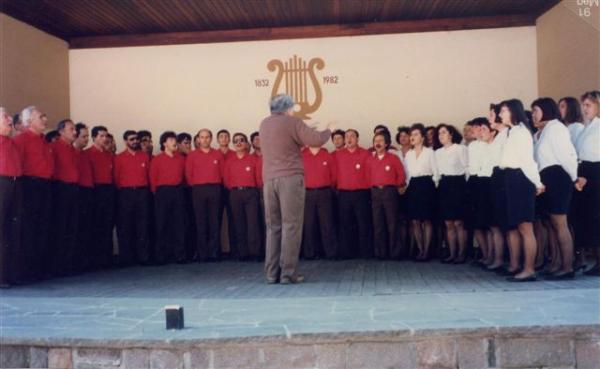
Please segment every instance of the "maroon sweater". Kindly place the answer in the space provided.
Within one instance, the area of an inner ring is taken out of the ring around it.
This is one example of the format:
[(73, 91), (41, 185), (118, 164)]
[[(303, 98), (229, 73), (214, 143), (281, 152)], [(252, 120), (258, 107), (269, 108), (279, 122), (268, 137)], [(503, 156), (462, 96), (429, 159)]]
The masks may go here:
[(304, 172), (301, 155), (301, 148), (305, 146), (319, 147), (327, 142), (331, 134), (330, 130), (318, 131), (306, 125), (301, 119), (283, 114), (272, 114), (261, 122), (259, 134), (261, 142), (261, 149), (263, 157), (263, 181), (267, 181), (276, 178), (294, 175), (303, 175)]

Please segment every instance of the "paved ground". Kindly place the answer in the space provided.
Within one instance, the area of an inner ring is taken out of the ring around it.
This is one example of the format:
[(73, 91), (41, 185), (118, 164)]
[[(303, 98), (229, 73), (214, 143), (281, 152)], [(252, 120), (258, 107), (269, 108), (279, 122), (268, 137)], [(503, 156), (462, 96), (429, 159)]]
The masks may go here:
[[(261, 264), (228, 262), (213, 264), (177, 265), (111, 270), (0, 291), (0, 335), (4, 338), (59, 338), (140, 339), (213, 338), (279, 335), (288, 336), (303, 333), (340, 332), (417, 329), (497, 327), (548, 325), (583, 325), (600, 324), (600, 278), (580, 277), (573, 281), (524, 283), (510, 283), (495, 275), (467, 265), (458, 266), (429, 263), (362, 261), (302, 262), (302, 270), (308, 279), (305, 284), (284, 286), (264, 284)], [(185, 309), (186, 330), (181, 331), (165, 331), (163, 306), (180, 303)]]

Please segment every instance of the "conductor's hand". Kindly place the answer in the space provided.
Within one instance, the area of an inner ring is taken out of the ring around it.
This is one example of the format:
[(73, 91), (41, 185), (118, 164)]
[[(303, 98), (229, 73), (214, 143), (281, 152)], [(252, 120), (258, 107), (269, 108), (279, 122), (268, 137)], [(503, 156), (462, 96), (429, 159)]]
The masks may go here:
[(326, 128), (333, 132), (333, 131), (337, 129), (338, 125), (337, 121), (330, 121), (327, 125), (327, 127)]

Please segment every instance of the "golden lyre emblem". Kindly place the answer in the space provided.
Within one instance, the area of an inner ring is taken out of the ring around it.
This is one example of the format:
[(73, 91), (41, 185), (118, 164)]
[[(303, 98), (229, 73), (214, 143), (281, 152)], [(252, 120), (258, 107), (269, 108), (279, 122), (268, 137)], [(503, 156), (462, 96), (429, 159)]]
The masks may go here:
[[(320, 58), (313, 58), (308, 63), (300, 57), (294, 56), (287, 61), (283, 62), (276, 59), (269, 61), (267, 68), (271, 71), (279, 70), (274, 83), (271, 95), (272, 97), (279, 93), (285, 93), (292, 96), (298, 105), (300, 109), (294, 112), (294, 116), (303, 119), (312, 119), (307, 115), (315, 112), (320, 107), (322, 100), (322, 91), (315, 73), (315, 68), (321, 70), (325, 67), (325, 62)], [(280, 92), (280, 87), (283, 81), (285, 81), (285, 90)], [(313, 91), (309, 91), (309, 81)], [(308, 99), (313, 97), (312, 104)]]

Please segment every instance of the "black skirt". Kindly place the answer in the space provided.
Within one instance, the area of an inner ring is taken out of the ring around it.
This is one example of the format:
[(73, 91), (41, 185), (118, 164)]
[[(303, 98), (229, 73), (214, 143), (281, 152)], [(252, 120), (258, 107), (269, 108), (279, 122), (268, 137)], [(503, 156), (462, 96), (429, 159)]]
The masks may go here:
[(494, 223), (494, 213), (492, 183), (491, 177), (477, 177), (476, 186), (476, 192), (475, 197), (476, 203), (474, 215), (474, 229), (482, 230), (489, 229)]
[(432, 220), (434, 216), (434, 212), (436, 200), (436, 193), (434, 181), (431, 176), (411, 177), (406, 193), (408, 216), (410, 219), (419, 220)]
[(568, 173), (559, 165), (554, 165), (544, 169), (540, 172), (541, 180), (545, 187), (545, 192), (539, 196), (540, 209), (542, 217), (551, 214), (567, 214), (570, 207), (574, 185)]
[(465, 215), (466, 203), (466, 197), (467, 183), (464, 175), (460, 175), (456, 176), (442, 176), (438, 188), (438, 194), (439, 216), (441, 220), (463, 220)]
[(475, 176), (470, 176), (467, 182), (466, 189), (465, 199), (464, 222), (465, 228), (471, 230), (475, 229), (477, 205), (478, 205), (479, 177)]
[(492, 221), (492, 225), (505, 230), (507, 229), (507, 212), (506, 195), (505, 170), (495, 167), (491, 176), (492, 196), (493, 212)]
[(535, 219), (535, 204), (536, 190), (535, 186), (525, 175), (521, 169), (509, 169), (504, 169), (505, 175), (505, 179), (506, 197), (505, 197), (507, 216), (506, 229), (514, 229), (520, 224), (526, 222), (533, 222)]
[(573, 197), (572, 222), (574, 229), (574, 237), (576, 247), (585, 248), (600, 248), (600, 162), (581, 162), (578, 167), (578, 177), (586, 178), (587, 182), (582, 191), (574, 191)]

